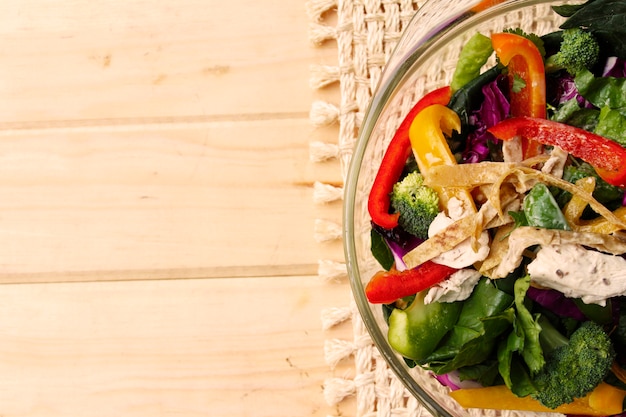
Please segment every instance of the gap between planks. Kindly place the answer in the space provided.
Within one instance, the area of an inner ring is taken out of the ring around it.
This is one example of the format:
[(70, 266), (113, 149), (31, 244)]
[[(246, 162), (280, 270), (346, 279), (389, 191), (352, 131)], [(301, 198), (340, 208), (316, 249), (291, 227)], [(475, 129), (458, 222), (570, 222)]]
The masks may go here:
[(93, 119), (59, 120), (50, 120), (19, 122), (8, 122), (0, 123), (0, 136), (14, 135), (21, 132), (28, 133), (35, 131), (64, 130), (73, 131), (98, 131), (104, 129), (112, 130), (116, 129), (123, 130), (141, 130), (149, 126), (152, 130), (156, 125), (165, 128), (183, 125), (199, 125), (226, 122), (236, 122), (282, 120), (307, 119), (310, 115), (305, 112), (279, 112), (275, 113), (249, 113), (245, 114), (201, 115), (164, 117), (144, 118), (115, 118)]
[(143, 270), (78, 271), (60, 272), (25, 273), (0, 273), (0, 285), (9, 284), (58, 283), (99, 282), (165, 280), (209, 279), (222, 278), (254, 278), (300, 276), (318, 276), (318, 264), (299, 264), (297, 265), (254, 265), (201, 268), (175, 268), (171, 269)]

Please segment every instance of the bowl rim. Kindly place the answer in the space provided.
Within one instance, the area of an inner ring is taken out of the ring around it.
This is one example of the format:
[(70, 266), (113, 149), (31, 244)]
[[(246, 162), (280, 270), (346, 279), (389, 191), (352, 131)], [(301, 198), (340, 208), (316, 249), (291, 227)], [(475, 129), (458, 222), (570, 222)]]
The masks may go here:
[[(514, 9), (520, 5), (531, 6), (551, 3), (555, 0), (494, 0), (485, 9), (472, 12), (471, 8), (484, 1), (467, 1), (463, 10), (452, 16), (445, 18), (435, 30), (431, 30), (406, 51), (399, 50), (407, 37), (407, 32), (402, 34), (386, 66), (376, 89), (364, 114), (348, 169), (344, 188), (343, 221), (342, 237), (347, 270), (353, 297), (362, 320), (378, 351), (389, 367), (409, 391), (433, 416), (454, 417), (413, 379), (399, 356), (389, 345), (371, 310), (371, 306), (364, 295), (364, 286), (358, 269), (357, 250), (355, 244), (354, 216), (355, 200), (362, 161), (370, 138), (386, 102), (394, 95), (401, 82), (402, 76), (392, 76), (391, 74), (405, 74), (418, 60), (429, 58), (423, 55), (451, 30), (456, 29), (461, 30), (468, 25), (477, 25), (493, 17)], [(420, 17), (420, 12), (441, 0), (427, 0), (410, 20), (407, 27), (413, 25)], [(364, 296), (357, 298), (356, 293)]]

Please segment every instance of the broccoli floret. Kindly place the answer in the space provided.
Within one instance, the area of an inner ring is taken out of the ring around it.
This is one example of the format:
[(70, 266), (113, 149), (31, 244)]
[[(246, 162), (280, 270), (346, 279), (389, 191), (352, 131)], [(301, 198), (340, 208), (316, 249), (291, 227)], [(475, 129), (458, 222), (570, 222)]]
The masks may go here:
[(591, 321), (584, 322), (571, 335), (568, 339), (557, 331), (546, 318), (539, 320), (542, 328), (539, 338), (546, 355), (546, 363), (540, 372), (533, 378), (538, 391), (531, 395), (545, 406), (553, 409), (563, 404), (570, 403), (576, 398), (583, 397), (594, 389), (608, 374), (616, 354), (610, 339), (601, 326)]
[(572, 28), (563, 30), (563, 39), (558, 52), (550, 57), (547, 62), (547, 66), (553, 69), (564, 69), (571, 74), (575, 75), (580, 71), (586, 69), (590, 69), (597, 63), (600, 52), (600, 46), (593, 34), (580, 28)]
[(394, 211), (399, 213), (398, 223), (407, 232), (424, 239), (428, 237), (428, 227), (439, 212), (439, 200), (437, 192), (424, 184), (424, 177), (418, 172), (412, 172), (399, 182), (394, 185), (391, 197), (391, 205)]

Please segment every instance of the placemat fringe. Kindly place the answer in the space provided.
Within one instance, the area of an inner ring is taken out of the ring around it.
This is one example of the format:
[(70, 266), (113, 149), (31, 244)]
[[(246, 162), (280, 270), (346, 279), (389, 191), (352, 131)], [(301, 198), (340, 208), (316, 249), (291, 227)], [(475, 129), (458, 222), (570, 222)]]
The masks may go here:
[(309, 115), (309, 117), (314, 126), (319, 127), (330, 125), (337, 122), (339, 119), (340, 113), (340, 109), (335, 105), (331, 103), (319, 100), (312, 103)]
[(323, 14), (337, 7), (337, 0), (311, 0), (306, 3), (307, 14), (312, 21), (321, 21)]
[(339, 67), (335, 66), (325, 65), (312, 65), (310, 68), (310, 74), (311, 74), (309, 82), (311, 88), (316, 89), (320, 89), (327, 86), (340, 81), (340, 72)]
[(334, 201), (343, 200), (343, 187), (340, 187), (316, 181), (314, 183), (313, 194), (313, 198), (314, 202), (319, 204), (324, 203), (329, 203)]
[(309, 151), (310, 161), (315, 162), (323, 162), (328, 160), (335, 159), (339, 156), (339, 149), (338, 145), (331, 143), (327, 143), (319, 141), (314, 141), (309, 144)]
[(320, 45), (329, 40), (337, 39), (337, 31), (334, 27), (326, 25), (315, 23), (309, 23), (309, 38), (311, 42), (315, 45)]
[(326, 259), (318, 260), (318, 275), (323, 281), (328, 282), (333, 282), (345, 281), (347, 277), (347, 267), (345, 263)]
[[(338, 84), (339, 96), (336, 103), (321, 101), (312, 103), (309, 116), (312, 125), (318, 127), (338, 124), (338, 143), (312, 142), (309, 147), (311, 162), (321, 162), (336, 159), (339, 164), (338, 180), (330, 183), (315, 182), (313, 186), (313, 201), (318, 204), (341, 202), (343, 198), (343, 187), (358, 135), (358, 130), (370, 101), (383, 73), (383, 69), (408, 23), (426, 0), (308, 0), (306, 4), (309, 21), (309, 35), (312, 46), (319, 46), (328, 41), (337, 42), (337, 65), (318, 65), (311, 67), (310, 87), (316, 89)], [(324, 358), (332, 374), (323, 383), (323, 394), (328, 405), (337, 405), (349, 396), (355, 396), (356, 412), (347, 417), (425, 417), (431, 415), (406, 388), (390, 369), (372, 341), (351, 297), (349, 306), (335, 307), (321, 311), (322, 329), (327, 331), (349, 320), (352, 326), (352, 340), (328, 338), (323, 347)], [(318, 261), (318, 277), (326, 282), (347, 285), (347, 265), (337, 260), (323, 259)], [(319, 242), (342, 239), (341, 226), (329, 220), (317, 219), (314, 226), (314, 238)], [(537, 32), (546, 32), (542, 27), (551, 16), (548, 5), (537, 7), (536, 17), (530, 16), (526, 26)], [(509, 411), (486, 413), (482, 410), (467, 410), (467, 415), (473, 417), (497, 416), (506, 417), (531, 417), (540, 414)], [(420, 88), (427, 91), (437, 84), (440, 74), (433, 73), (433, 77), (428, 77)], [(397, 119), (412, 106), (413, 97), (406, 96), (401, 105)], [(346, 375), (335, 375), (348, 360), (352, 366)], [(521, 16), (514, 14), (506, 18), (512, 28)], [(442, 1), (442, 6), (447, 7), (455, 3)], [(343, 253), (337, 253), (337, 259), (343, 259)], [(387, 123), (392, 132), (396, 125)]]
[(347, 397), (355, 394), (356, 390), (355, 381), (351, 379), (335, 377), (337, 378), (329, 378), (325, 380), (323, 388), (323, 393), (325, 400), (329, 405), (334, 406), (341, 402)]
[[(337, 43), (337, 65), (315, 65), (310, 68), (309, 84), (312, 89), (320, 89), (339, 83), (338, 104), (327, 101), (313, 101), (308, 118), (315, 128), (338, 124), (338, 143), (310, 142), (309, 147), (310, 162), (319, 163), (337, 159), (340, 169), (338, 181), (332, 183), (316, 181), (313, 185), (313, 200), (315, 204), (329, 204), (343, 201), (343, 185), (358, 136), (358, 130), (375, 89), (380, 79), (385, 64), (401, 35), (402, 31), (422, 2), (414, 0), (310, 0), (305, 4), (309, 22), (309, 40), (314, 47), (329, 41)], [(352, 325), (352, 340), (329, 338), (324, 345), (324, 358), (331, 371), (335, 371), (342, 362), (353, 361), (355, 371), (349, 375), (332, 375), (323, 382), (323, 396), (329, 405), (337, 405), (350, 395), (356, 398), (355, 417), (419, 417), (427, 414), (390, 370), (374, 345), (356, 307), (354, 300), (350, 300), (350, 306), (328, 308), (321, 312), (322, 329), (326, 331), (350, 320)], [(322, 259), (318, 261), (318, 277), (325, 282), (343, 284), (347, 283), (347, 264), (338, 260)], [(313, 236), (318, 243), (342, 239), (342, 225), (326, 219), (315, 219)], [(326, 24), (333, 13), (333, 24)]]
[(324, 309), (321, 313), (322, 329), (324, 330), (328, 330), (350, 319), (352, 314), (352, 309), (347, 306), (345, 307), (333, 307)]
[(354, 353), (356, 348), (354, 342), (345, 340), (337, 339), (330, 339), (325, 341), (324, 348), (324, 357), (326, 362), (333, 371), (340, 362), (349, 357)]
[(319, 243), (336, 240), (341, 238), (342, 234), (342, 225), (336, 223), (332, 221), (321, 219), (316, 219), (314, 227), (314, 236), (315, 240)]

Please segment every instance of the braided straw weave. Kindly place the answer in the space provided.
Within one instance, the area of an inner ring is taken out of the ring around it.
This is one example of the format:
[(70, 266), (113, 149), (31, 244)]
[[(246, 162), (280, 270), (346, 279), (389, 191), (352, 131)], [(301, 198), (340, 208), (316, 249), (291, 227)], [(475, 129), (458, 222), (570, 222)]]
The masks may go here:
[[(310, 39), (316, 45), (328, 41), (336, 41), (338, 52), (338, 66), (317, 66), (312, 69), (311, 84), (312, 88), (323, 88), (331, 84), (339, 83), (340, 91), (339, 103), (316, 102), (312, 105), (310, 117), (314, 126), (338, 122), (339, 128), (338, 143), (310, 143), (310, 152), (312, 161), (324, 161), (331, 158), (339, 158), (342, 179), (345, 179), (362, 118), (380, 78), (383, 68), (406, 26), (418, 8), (425, 1), (399, 0), (314, 0), (307, 4), (310, 21)], [(333, 339), (326, 341), (324, 348), (325, 359), (332, 369), (341, 361), (353, 359), (355, 367), (355, 378), (328, 378), (324, 385), (324, 397), (331, 406), (352, 395), (356, 396), (356, 416), (426, 416), (430, 415), (404, 387), (387, 366), (375, 347), (353, 303), (346, 299), (348, 305), (327, 310), (322, 312), (322, 325), (327, 329), (347, 320), (352, 320), (354, 338), (350, 341)], [(336, 260), (319, 260), (319, 276), (325, 280), (340, 281), (346, 277), (346, 265)], [(328, 203), (343, 198), (343, 189), (328, 184), (316, 183), (314, 190), (314, 201), (319, 204)], [(332, 224), (325, 220), (317, 220), (315, 226), (316, 240), (340, 239), (341, 226)], [(324, 25), (322, 15), (336, 12), (336, 26)]]
[[(339, 160), (341, 180), (345, 180), (360, 126), (365, 112), (382, 75), (383, 70), (409, 21), (426, 0), (309, 0), (306, 5), (310, 21), (309, 34), (312, 43), (317, 46), (327, 42), (336, 42), (338, 54), (337, 66), (314, 66), (311, 72), (311, 87), (317, 89), (339, 83), (340, 92), (339, 103), (316, 102), (311, 105), (310, 121), (317, 126), (339, 123), (338, 143), (310, 143), (311, 161), (319, 162), (335, 158)], [(329, 377), (324, 383), (325, 400), (331, 405), (338, 404), (349, 396), (356, 396), (356, 417), (405, 416), (427, 416), (431, 415), (405, 388), (388, 366), (374, 345), (353, 302), (346, 299), (347, 305), (322, 311), (322, 327), (328, 329), (348, 320), (352, 320), (353, 340), (326, 340), (323, 353), (331, 370), (342, 361), (353, 360), (355, 369), (354, 378)], [(371, 140), (376, 146), (367, 165), (375, 170), (393, 133), (414, 102), (414, 98), (450, 79), (452, 71), (436, 70), (419, 79), (393, 102), (394, 112), (383, 121)], [(555, 25), (547, 8), (540, 8), (535, 16), (508, 14), (500, 24), (504, 27), (521, 27), (536, 33), (545, 33)], [(340, 252), (335, 260), (320, 260), (318, 273), (323, 280), (345, 284), (347, 273), (345, 263), (336, 260), (344, 257)], [(343, 196), (343, 188), (319, 182), (314, 187), (313, 201), (319, 205), (341, 200)], [(341, 239), (341, 225), (319, 219), (315, 225), (315, 239), (320, 242)], [(369, 224), (367, 212), (355, 213), (356, 233), (369, 236)], [(470, 411), (465, 414), (473, 416), (502, 416), (530, 415), (534, 413)], [(423, 379), (425, 372), (415, 378), (432, 389), (440, 388), (433, 378)], [(439, 68), (454, 68), (454, 64), (449, 62), (444, 54)], [(331, 14), (336, 14), (335, 25), (324, 24)], [(442, 7), (450, 5), (447, 0), (442, 0)], [(373, 180), (374, 172), (369, 174)]]

